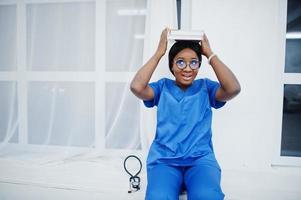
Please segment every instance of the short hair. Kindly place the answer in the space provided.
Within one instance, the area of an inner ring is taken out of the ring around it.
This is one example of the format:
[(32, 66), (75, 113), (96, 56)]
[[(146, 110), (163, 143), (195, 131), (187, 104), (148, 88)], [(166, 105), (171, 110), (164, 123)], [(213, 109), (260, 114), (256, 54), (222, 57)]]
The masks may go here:
[(180, 40), (178, 41), (176, 41), (171, 48), (170, 48), (168, 57), (169, 59), (169, 68), (172, 74), (174, 74), (174, 72), (172, 70), (173, 64), (173, 60), (176, 55), (181, 51), (184, 49), (188, 48), (192, 50), (197, 54), (199, 60), (200, 66), (201, 64), (202, 58), (201, 47), (198, 41)]

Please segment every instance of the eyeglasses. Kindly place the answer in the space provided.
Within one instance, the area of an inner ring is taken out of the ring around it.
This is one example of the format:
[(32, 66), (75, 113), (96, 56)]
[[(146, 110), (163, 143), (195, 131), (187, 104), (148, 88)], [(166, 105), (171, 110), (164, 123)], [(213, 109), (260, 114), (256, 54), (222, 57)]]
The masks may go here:
[(181, 70), (185, 69), (188, 64), (189, 66), (192, 70), (195, 70), (199, 68), (200, 67), (200, 63), (199, 60), (195, 59), (193, 59), (189, 62), (185, 62), (184, 59), (179, 59), (175, 61), (175, 63), (180, 70), (181, 68)]

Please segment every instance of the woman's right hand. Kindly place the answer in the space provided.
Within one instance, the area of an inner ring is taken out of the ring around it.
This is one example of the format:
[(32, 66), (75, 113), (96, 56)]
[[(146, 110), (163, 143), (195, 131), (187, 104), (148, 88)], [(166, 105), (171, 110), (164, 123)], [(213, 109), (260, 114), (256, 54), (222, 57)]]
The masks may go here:
[(170, 31), (170, 29), (168, 28), (166, 28), (162, 31), (160, 39), (156, 53), (157, 55), (161, 57), (166, 53), (167, 47), (167, 36)]

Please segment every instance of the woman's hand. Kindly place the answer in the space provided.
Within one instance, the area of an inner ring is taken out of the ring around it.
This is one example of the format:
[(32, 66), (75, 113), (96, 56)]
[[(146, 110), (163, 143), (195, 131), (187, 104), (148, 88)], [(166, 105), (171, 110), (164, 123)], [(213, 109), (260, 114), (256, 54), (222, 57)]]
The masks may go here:
[(200, 42), (202, 54), (208, 58), (209, 56), (213, 54), (213, 50), (212, 52), (209, 42), (209, 41), (205, 33), (204, 32), (203, 38), (204, 39), (200, 41), (202, 42)]
[(162, 31), (160, 39), (156, 53), (157, 55), (161, 57), (166, 53), (167, 47), (167, 35), (170, 31), (170, 29), (168, 28), (166, 28)]

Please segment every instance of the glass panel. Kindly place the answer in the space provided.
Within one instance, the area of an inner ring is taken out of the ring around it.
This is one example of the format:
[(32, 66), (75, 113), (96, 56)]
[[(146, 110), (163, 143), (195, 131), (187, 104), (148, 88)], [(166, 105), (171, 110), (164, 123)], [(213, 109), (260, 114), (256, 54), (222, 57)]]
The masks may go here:
[(145, 18), (146, 0), (115, 0), (113, 1), (108, 1), (106, 9), (106, 71), (135, 71), (142, 66), (143, 52), (144, 33), (145, 27)]
[(1, 5), (0, 8), (0, 61), (0, 71), (11, 71), (16, 70), (17, 63), (16, 58), (16, 6), (5, 6)]
[(27, 64), (29, 70), (38, 71), (75, 71), (82, 70), (91, 71), (95, 69), (95, 63), (94, 59), (95, 49), (95, 2), (86, 2), (84, 3), (56, 3), (34, 4), (29, 4), (27, 7)]
[(286, 46), (285, 65), (285, 72), (288, 73), (301, 73), (301, 39), (287, 39), (286, 42)]
[(17, 86), (16, 82), (12, 82), (2, 81), (0, 83), (0, 100), (1, 98), (0, 105), (0, 142), (18, 142), (18, 120), (17, 93)]
[(300, 13), (301, 7), (301, 1), (299, 0), (288, 0), (287, 18), (287, 32), (301, 32), (301, 11)]
[(138, 99), (130, 92), (129, 87), (126, 83), (107, 83), (106, 86), (106, 148), (114, 148), (137, 149), (141, 149), (140, 132), (140, 103)]
[(287, 84), (284, 87), (284, 95), (283, 112), (282, 131), (281, 154), (281, 156), (301, 156), (301, 100), (301, 85)]
[(95, 130), (94, 126), (95, 122), (94, 112), (95, 108), (95, 104), (94, 83), (78, 82), (30, 82), (28, 92), (28, 141), (32, 144), (44, 144), (70, 146), (90, 146), (94, 144), (94, 134)]

